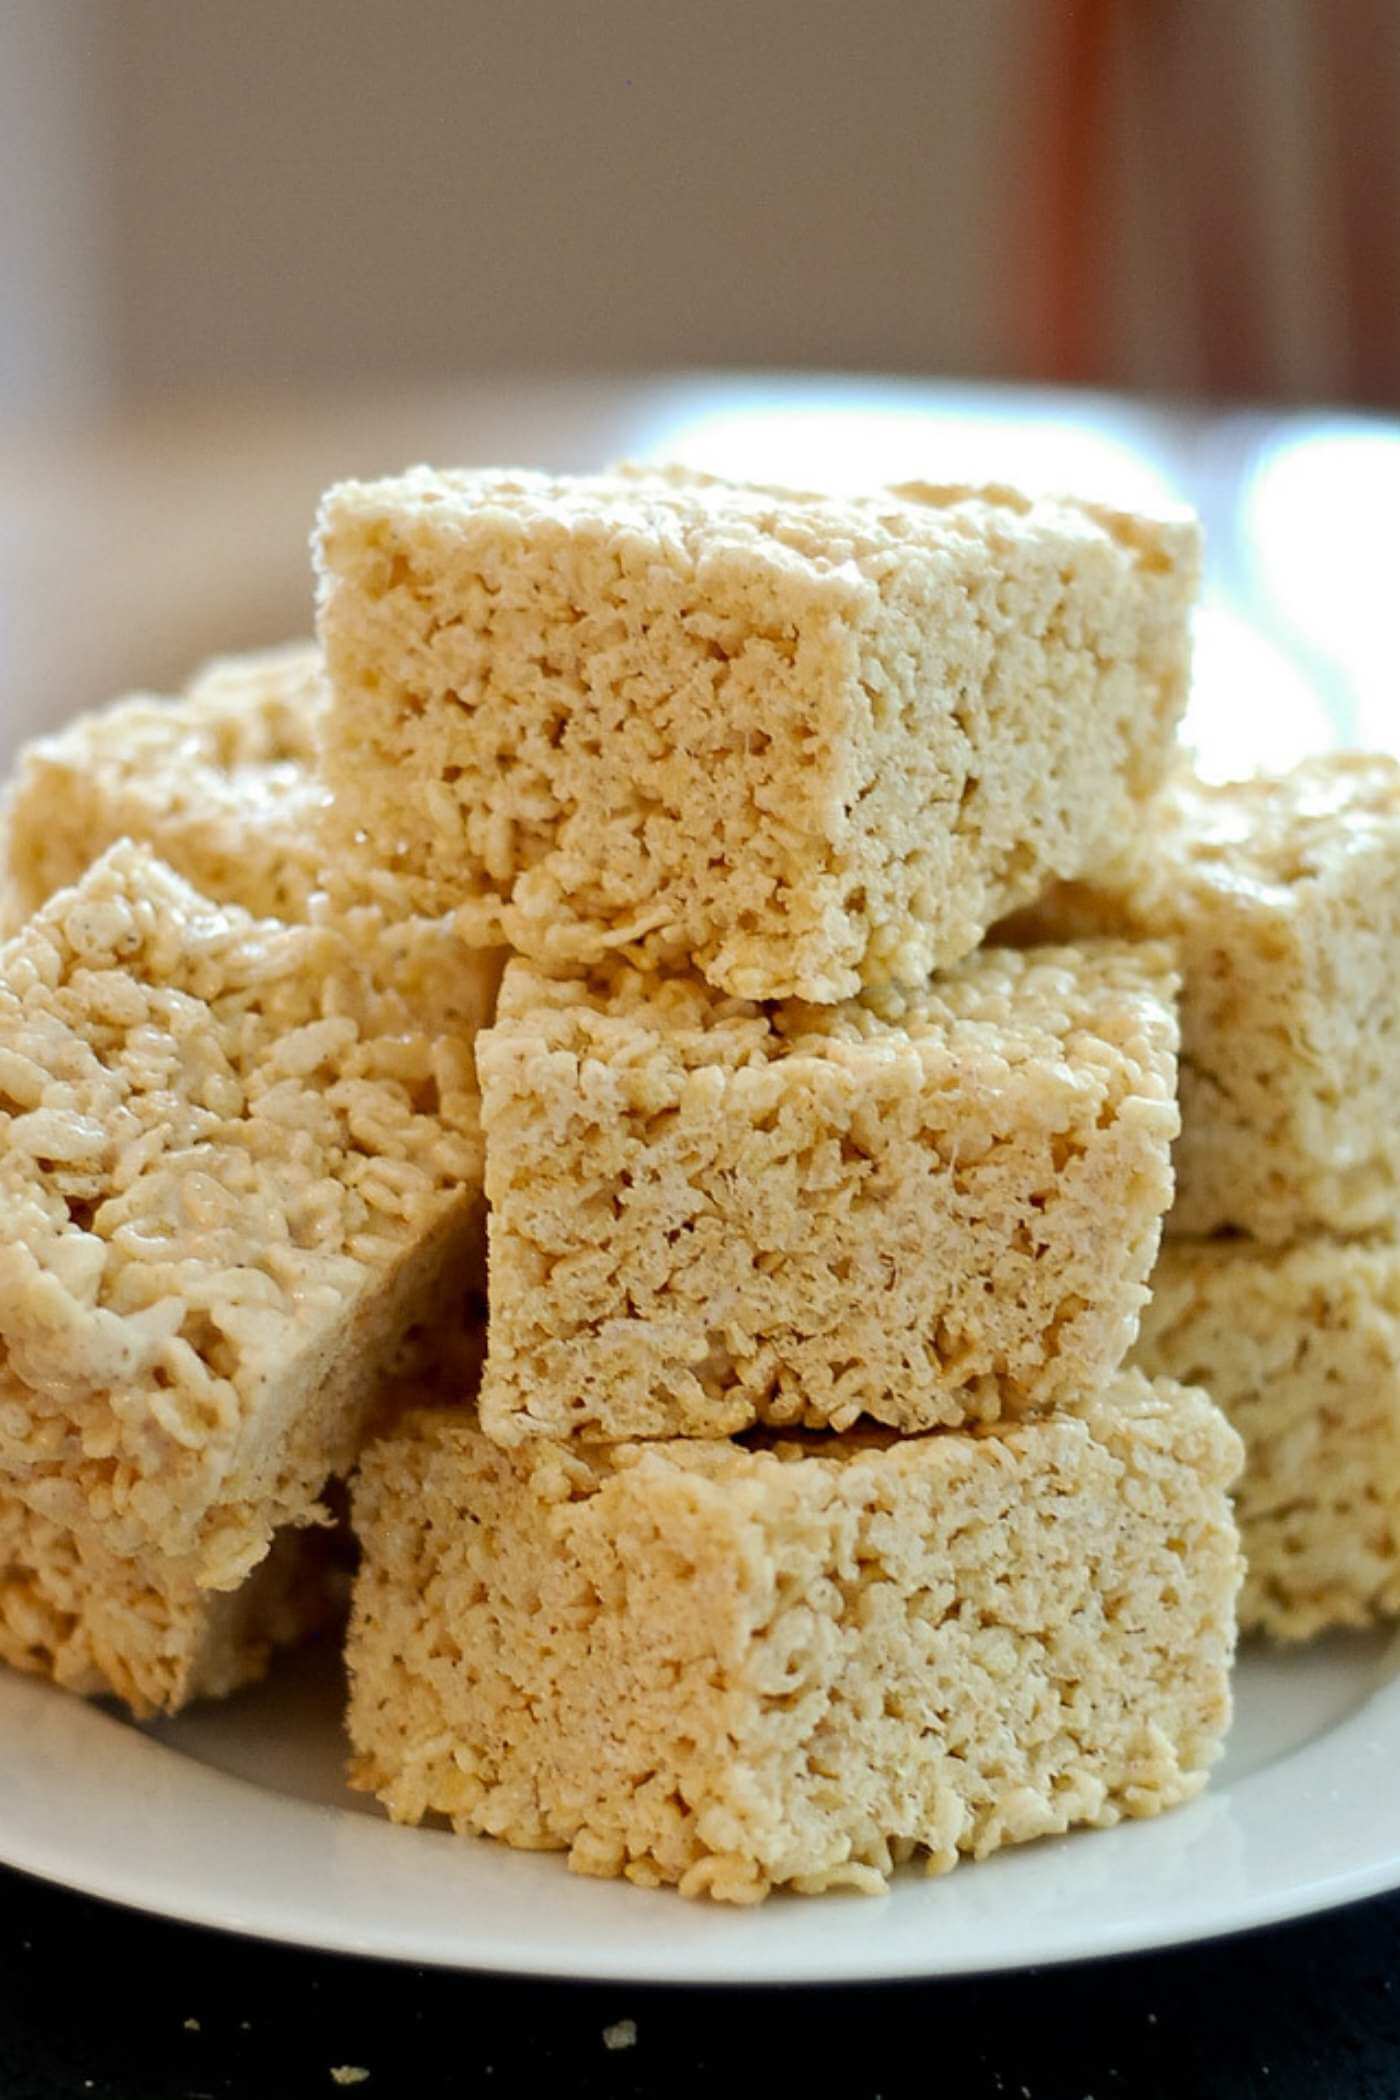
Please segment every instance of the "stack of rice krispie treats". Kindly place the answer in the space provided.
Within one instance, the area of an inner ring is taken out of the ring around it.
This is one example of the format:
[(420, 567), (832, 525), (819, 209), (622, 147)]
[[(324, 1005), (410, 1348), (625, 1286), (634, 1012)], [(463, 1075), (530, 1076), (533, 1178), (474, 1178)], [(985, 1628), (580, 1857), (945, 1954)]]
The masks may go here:
[(1015, 1840), (1157, 1811), (1198, 1790), (1226, 1728), (1240, 1553), (1229, 1499), (1240, 1441), (1204, 1393), (1127, 1368), (1172, 1188), (1177, 1036), (1175, 959), (1162, 942), (1101, 938), (1023, 949), (984, 941), (994, 920), (1122, 853), (1172, 765), (1199, 552), (1193, 527), (995, 490), (913, 487), (846, 503), (655, 472), (573, 480), (425, 471), (330, 492), (318, 529), (328, 843), (473, 941), (510, 947), (495, 1023), (477, 1041), (489, 1220), (488, 1335), (479, 1406), (415, 1410), (367, 1452), (352, 1493), (362, 1555), (348, 1643), (353, 1777), (407, 1822), (434, 1812), (521, 1846), (565, 1848), (577, 1869), (748, 1902), (775, 1888), (875, 1887), (914, 1854), (937, 1871)]
[[(1395, 1047), (1394, 782), (1363, 760), (1214, 801), (1178, 772), (1199, 548), (1195, 526), (1007, 491), (915, 485), (847, 501), (639, 469), (580, 479), (421, 470), (329, 492), (317, 529), (319, 645), (210, 666), (179, 699), (130, 698), (25, 753), (0, 828), (0, 1658), (148, 1711), (231, 1690), (334, 1615), (345, 1574), (329, 1523), (346, 1479), (359, 1558), (347, 1644), (352, 1777), (394, 1815), (566, 1852), (575, 1868), (747, 1903), (774, 1889), (878, 1888), (909, 1857), (937, 1871), (1019, 1839), (1160, 1811), (1200, 1789), (1226, 1730), (1241, 1562), (1235, 1483), (1252, 1555), (1260, 1502), (1289, 1488), (1279, 1555), (1347, 1562), (1320, 1624), (1348, 1582), (1386, 1609), (1387, 1551), (1383, 1465), (1359, 1397), (1363, 1364), (1397, 1366), (1400, 1290), (1386, 1236), (1399, 1141), (1382, 1108)], [(1306, 1631), (1296, 1598), (1255, 1568), (1246, 1595), (1253, 1622)], [(1227, 952), (1210, 914), (1239, 899)]]
[(1061, 886), (1007, 930), (1034, 941), (1102, 934), (1171, 940), (1183, 969), (1181, 1135), (1176, 1153), (1177, 1190), (1135, 1360), (1147, 1370), (1207, 1385), (1244, 1437), (1249, 1458), (1237, 1498), (1248, 1565), (1241, 1624), (1292, 1640), (1400, 1612), (1400, 766), (1386, 757), (1343, 754), (1309, 761), (1285, 778), (1212, 787), (1181, 773), (1157, 804), (1152, 822), (1117, 866), (1092, 883)]

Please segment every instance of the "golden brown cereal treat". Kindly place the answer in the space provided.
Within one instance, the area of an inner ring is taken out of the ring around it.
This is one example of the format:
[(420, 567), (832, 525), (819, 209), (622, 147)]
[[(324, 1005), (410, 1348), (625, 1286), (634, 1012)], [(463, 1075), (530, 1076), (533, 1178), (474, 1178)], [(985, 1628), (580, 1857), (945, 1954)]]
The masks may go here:
[(618, 964), (588, 980), (551, 981), (520, 960), (507, 967), (496, 1026), (479, 1040), (490, 1210), (490, 1321), (481, 1421), (501, 1441), (579, 1431), (610, 1437), (731, 1434), (757, 1421), (846, 1427), (863, 1413), (904, 1430), (1029, 1411), (1103, 1387), (1131, 1345), (1171, 1191), (1170, 1148), (1176, 1131), (1174, 978), (1165, 948), (1094, 942), (1082, 949), (984, 950), (916, 992), (874, 991), (838, 1007), (759, 1007), (720, 996), (695, 976), (658, 977)]
[(393, 480), (331, 489), (319, 522), (320, 628), (334, 694), (324, 730), (332, 838), (347, 852), (361, 837), (428, 914), (459, 906), (466, 937), (510, 945), (547, 966), (593, 964), (615, 951), (651, 968), (691, 960), (709, 981), (739, 996), (840, 1000), (867, 983), (914, 982), (970, 952), (996, 917), (1119, 848), (1162, 776), (1186, 695), (1188, 612), (1200, 562), (1196, 527), (996, 489), (911, 487), (847, 500), (735, 485), (676, 470), (635, 470), (575, 479), (506, 472), (437, 473), (423, 466)]
[(0, 1661), (85, 1695), (117, 1694), (139, 1716), (176, 1711), (196, 1699), (224, 1696), (263, 1676), (274, 1649), (299, 1643), (333, 1621), (342, 1608), (346, 1581), (320, 1531), (284, 1531), (246, 1582), (232, 1595), (199, 1588), (192, 1565), (151, 1553), (137, 1560), (121, 1560), (89, 1535), (81, 1539), (30, 1510), (12, 1490), (0, 1487)]
[(1239, 1553), (1228, 1495), (1240, 1442), (1205, 1395), (1125, 1373), (1106, 1397), (1014, 1428), (902, 1438), (874, 1429), (796, 1441), (493, 1445), (463, 1412), (423, 1411), (368, 1453), (353, 1490), (353, 1519), (363, 1550), (349, 1631), (351, 1777), (405, 1823), (435, 1812), (521, 1847), (567, 1849), (574, 1869), (746, 1903), (776, 1887), (881, 1889), (894, 1864), (923, 1851), (933, 1872), (1015, 1841), (1166, 1809), (1200, 1789), (1227, 1725)]
[(1248, 1567), (1241, 1608), (1242, 1624), (1288, 1639), (1303, 1639), (1333, 1625), (1359, 1625), (1400, 1614), (1400, 1248), (1392, 1242), (1340, 1242), (1319, 1238), (1280, 1250), (1239, 1240), (1169, 1242), (1163, 1250), (1136, 1357), (1147, 1369), (1205, 1384), (1244, 1438), (1248, 1460), (1236, 1499)]
[(0, 949), (0, 1475), (58, 1526), (95, 1534), (113, 1553), (194, 1556), (200, 1583), (234, 1589), (283, 1525), (317, 1521), (322, 1484), (354, 1462), (364, 1420), (408, 1333), (480, 1282), (482, 1159), (472, 1038), (457, 988), (447, 1003), (463, 1024), (459, 1033), (420, 1012), (347, 935), (343, 919), (289, 926), (209, 903), (141, 847), (119, 843)]
[(1276, 1244), (1318, 1228), (1345, 1234), (1389, 1229), (1400, 1200), (1400, 766), (1389, 757), (1342, 754), (1307, 762), (1286, 776), (1218, 787), (1180, 778), (1134, 852), (1092, 886), (1063, 887), (1004, 930), (1007, 938), (1070, 939), (1091, 932), (1173, 939), (1182, 967), (1182, 1133), (1176, 1156), (1178, 1190), (1167, 1233), (1197, 1237), (1229, 1226)]
[(317, 827), (326, 792), (314, 774), (316, 722), (326, 698), (319, 650), (309, 643), (209, 663), (178, 700), (139, 694), (87, 715), (25, 748), (11, 788), (5, 864), (19, 917), (33, 913), (55, 890), (75, 883), (94, 858), (124, 835), (144, 842), (207, 896), (263, 915), (301, 919), (321, 882), (322, 846)]

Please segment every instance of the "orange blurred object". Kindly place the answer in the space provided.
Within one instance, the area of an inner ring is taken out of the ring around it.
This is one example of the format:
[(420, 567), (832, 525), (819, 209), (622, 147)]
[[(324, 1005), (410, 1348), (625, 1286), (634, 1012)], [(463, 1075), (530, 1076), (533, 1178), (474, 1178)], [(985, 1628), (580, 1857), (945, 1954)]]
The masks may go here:
[(1162, 385), (1212, 396), (1325, 397), (1391, 404), (1400, 398), (1400, 12), (1387, 0), (1273, 0), (1268, 8), (1224, 8), (1205, 0), (1068, 0), (1045, 9), (1027, 82), (1021, 183), (1010, 205), (1022, 267), (1010, 277), (1009, 363), (1052, 380)]

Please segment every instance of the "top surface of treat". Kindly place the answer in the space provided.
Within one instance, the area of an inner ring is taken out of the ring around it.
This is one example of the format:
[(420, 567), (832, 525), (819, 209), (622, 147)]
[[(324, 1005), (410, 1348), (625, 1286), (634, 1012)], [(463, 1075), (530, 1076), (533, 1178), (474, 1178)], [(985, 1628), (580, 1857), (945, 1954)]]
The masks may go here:
[(327, 698), (319, 650), (309, 643), (210, 662), (178, 699), (136, 693), (76, 719), (23, 751), (9, 799), (8, 866), (20, 903), (34, 911), (54, 889), (77, 879), (87, 861), (123, 835), (146, 840), (211, 894), (259, 912), (300, 915), (318, 884), (321, 849), (316, 826), (327, 795), (315, 771), (317, 725)]
[(314, 763), (318, 723), (328, 697), (319, 645), (308, 639), (260, 651), (212, 658), (192, 677), (183, 699), (191, 721), (207, 725), (202, 747), (213, 761), (226, 768), (245, 763), (273, 763), (287, 759), (308, 766)]
[(412, 1092), (433, 1093), (450, 1127), (460, 1087), (469, 1086), (467, 1052), (425, 1036), (398, 990), (367, 971), (340, 924), (258, 922), (237, 907), (212, 905), (140, 845), (112, 846), (75, 888), (60, 893), (0, 950), (0, 1171), (8, 1183), (34, 1176), (92, 1195), (109, 1177), (146, 1172), (154, 1158), (263, 1118), (270, 1156), (294, 1156), (296, 1133), (344, 1148), (344, 1135), (311, 1106), (337, 1083), (383, 1089), (403, 1106), (394, 1152), (428, 1160), (437, 1146), (452, 1152), (441, 1116), (420, 1114)]
[[(59, 892), (0, 952), (0, 1307), (9, 1375), (43, 1395), (45, 1405), (174, 1370), (218, 1416), (219, 1371), (252, 1388), (291, 1361), (303, 1328), (333, 1309), (438, 1215), (446, 1195), (480, 1176), (480, 1144), (470, 1043), (428, 1033), (396, 990), (376, 981), (335, 925), (283, 925), (210, 904), (143, 849), (124, 842), (106, 852), (75, 888)], [(191, 1347), (190, 1325), (211, 1333)]]
[(851, 580), (882, 581), (892, 563), (911, 551), (948, 555), (973, 541), (1013, 543), (1041, 534), (1112, 540), (1146, 566), (1161, 565), (1161, 537), (1194, 543), (1196, 528), (1185, 511), (1154, 521), (1068, 497), (1024, 495), (1008, 487), (908, 483), (870, 496), (840, 496), (727, 481), (675, 467), (625, 466), (610, 473), (561, 477), (530, 471), (440, 470), (418, 465), (400, 476), (372, 483), (344, 482), (328, 491), (322, 517), (330, 531), (344, 518), (392, 515), (404, 526), (490, 536), (553, 533), (612, 541), (651, 541), (669, 561), (698, 561), (731, 553), (824, 577), (846, 569)]
[(1379, 850), (1400, 858), (1400, 762), (1379, 754), (1337, 753), (1305, 761), (1287, 774), (1220, 785), (1203, 782), (1182, 769), (1163, 796), (1156, 825), (1124, 872), (1150, 895), (1168, 901), (1177, 881), (1282, 905), (1300, 887), (1341, 877)]
[(318, 648), (307, 642), (249, 655), (216, 659), (205, 665), (178, 699), (135, 693), (74, 721), (29, 748), (33, 757), (49, 763), (81, 762), (98, 753), (112, 780), (193, 806), (204, 793), (227, 794), (229, 775), (266, 775), (265, 792), (271, 802), (305, 790), (307, 771), (315, 762), (317, 723), (327, 697)]
[(922, 1047), (957, 1058), (993, 1060), (1001, 1071), (1075, 1054), (1110, 1035), (1118, 1043), (1145, 1023), (1155, 1029), (1177, 986), (1172, 953), (1166, 944), (1095, 939), (1075, 946), (982, 950), (916, 989), (878, 987), (830, 1008), (792, 1000), (769, 1007), (725, 996), (692, 973), (659, 975), (616, 962), (580, 979), (554, 979), (519, 959), (507, 966), (497, 1013), (504, 1032), (534, 1035), (547, 1049), (622, 1060), (655, 1042), (686, 1069), (720, 1066), (731, 1070), (800, 1056), (851, 1066)]

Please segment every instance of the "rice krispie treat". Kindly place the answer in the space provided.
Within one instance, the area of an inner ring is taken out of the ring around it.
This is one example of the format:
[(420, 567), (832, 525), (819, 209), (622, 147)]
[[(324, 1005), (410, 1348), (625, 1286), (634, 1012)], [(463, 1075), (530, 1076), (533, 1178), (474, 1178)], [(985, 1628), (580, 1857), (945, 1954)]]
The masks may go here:
[(1049, 1406), (1106, 1384), (1132, 1341), (1171, 1191), (1170, 1148), (1176, 1131), (1174, 978), (1166, 949), (1109, 942), (1040, 951), (984, 950), (915, 992), (875, 991), (837, 1007), (760, 1007), (717, 995), (694, 975), (660, 977), (617, 963), (588, 980), (552, 981), (521, 960), (507, 967), (496, 1024), (478, 1043), (490, 1206), (489, 1329), (481, 1421), (500, 1441), (581, 1431), (611, 1437), (732, 1434), (757, 1421), (845, 1427), (863, 1413), (906, 1431)]
[(1169, 1242), (1163, 1250), (1136, 1357), (1147, 1369), (1206, 1384), (1243, 1437), (1248, 1458), (1236, 1501), (1248, 1567), (1241, 1608), (1242, 1624), (1290, 1639), (1305, 1638), (1331, 1625), (1359, 1625), (1400, 1614), (1400, 1247), (1393, 1242), (1347, 1243), (1318, 1238), (1279, 1250), (1241, 1240)]
[(1347, 1235), (1388, 1229), (1400, 1201), (1400, 767), (1387, 757), (1343, 753), (1306, 762), (1286, 776), (1215, 787), (1182, 777), (1174, 784), (1136, 850), (1094, 884), (1062, 887), (1004, 931), (1012, 939), (1072, 939), (1088, 931), (1173, 940), (1183, 973), (1181, 1100), (1183, 1129), (1176, 1156), (1178, 1191), (1166, 1231), (1196, 1237), (1230, 1226), (1276, 1244), (1317, 1228)]
[(505, 954), (464, 944), (448, 916), (415, 916), (391, 871), (328, 859), (318, 823), (326, 793), (314, 771), (316, 723), (326, 698), (319, 649), (306, 644), (206, 664), (179, 700), (138, 696), (118, 703), (24, 749), (0, 827), (0, 938), (12, 932), (58, 888), (71, 885), (107, 846), (126, 836), (147, 845), (210, 900), (293, 921), (339, 913), (347, 936), (384, 981), (393, 981), (418, 1011), (431, 1010), (435, 1029), (474, 1028), (489, 1016)]
[[(483, 1229), (481, 1140), (471, 1032), (444, 1029), (383, 978), (338, 920), (289, 926), (209, 903), (144, 849), (124, 841), (53, 899), (0, 952), (0, 1474), (37, 1512), (125, 1557), (153, 1550), (192, 1562), (201, 1585), (236, 1588), (281, 1526), (318, 1521), (322, 1485), (354, 1462), (365, 1418), (411, 1331), (462, 1299), (478, 1280)], [(460, 986), (439, 1002), (465, 1018)]]
[(326, 792), (313, 772), (317, 719), (326, 697), (319, 650), (305, 644), (216, 661), (203, 668), (180, 699), (135, 695), (79, 719), (23, 750), (10, 792), (5, 860), (12, 900), (10, 921), (35, 911), (55, 890), (76, 882), (93, 859), (123, 835), (145, 842), (208, 897), (240, 905), (259, 916), (302, 918), (319, 883), (324, 854), (317, 827)]
[(970, 952), (996, 917), (1120, 847), (1161, 778), (1186, 696), (1188, 612), (1200, 562), (1196, 527), (994, 489), (909, 487), (855, 500), (732, 485), (676, 470), (633, 470), (582, 478), (416, 468), (398, 479), (332, 488), (319, 518), (320, 628), (334, 695), (323, 727), (332, 837), (401, 873), (420, 911), (459, 907), (466, 937), (510, 945), (547, 966), (593, 964), (615, 951), (649, 967), (692, 961), (709, 981), (741, 997), (840, 1000), (872, 982), (914, 982)]
[(484, 1832), (523, 1847), (567, 1849), (574, 1869), (746, 1903), (777, 1887), (882, 1889), (894, 1864), (922, 1851), (934, 1873), (1012, 1842), (1163, 1810), (1200, 1789), (1227, 1725), (1239, 1552), (1228, 1495), (1240, 1442), (1205, 1395), (1125, 1373), (1106, 1397), (1015, 1428), (902, 1438), (875, 1429), (789, 1442), (494, 1446), (463, 1411), (424, 1410), (368, 1452), (353, 1491), (353, 1520), (364, 1550), (349, 1630), (351, 1777), (405, 1823), (439, 1811), (461, 1832)]
[(80, 1537), (36, 1513), (7, 1487), (0, 1492), (0, 1661), (84, 1695), (115, 1693), (140, 1717), (178, 1710), (195, 1699), (224, 1696), (262, 1677), (275, 1648), (298, 1644), (333, 1621), (341, 1607), (346, 1578), (336, 1566), (324, 1532), (285, 1530), (241, 1588), (231, 1594), (200, 1589), (192, 1564), (150, 1553), (137, 1560), (118, 1559), (92, 1535)]

